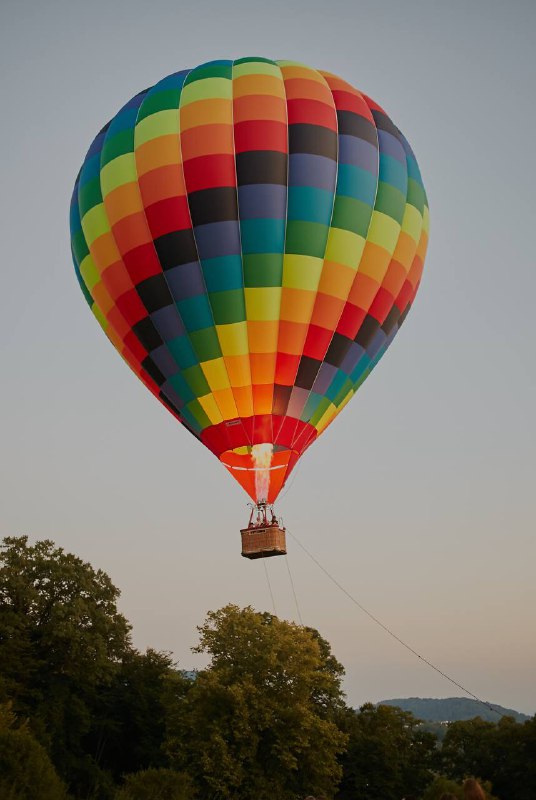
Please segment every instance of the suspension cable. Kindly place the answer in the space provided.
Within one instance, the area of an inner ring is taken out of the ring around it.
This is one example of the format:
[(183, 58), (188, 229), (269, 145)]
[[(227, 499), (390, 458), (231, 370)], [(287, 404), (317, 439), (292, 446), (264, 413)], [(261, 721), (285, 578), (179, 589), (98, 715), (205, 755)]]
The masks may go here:
[(298, 545), (317, 566), (347, 597), (355, 605), (390, 636), (420, 660), (452, 684), (482, 705), (502, 718), (504, 715), (490, 704), (479, 697), (459, 683), (422, 655), (404, 641), (360, 603), (318, 560), (298, 539), (298, 538), (287, 529), (287, 532)]
[(277, 616), (275, 602), (271, 584), (265, 558), (262, 558), (262, 560), (267, 581), (273, 609), (274, 616)]
[(301, 459), (297, 463), (295, 468), (292, 473), (289, 484), (287, 485), (284, 484), (285, 488), (283, 492), (279, 497), (278, 502), (281, 502), (288, 493), (293, 484), (300, 469), (302, 464)]
[(285, 560), (289, 576), (290, 582), (295, 603), (298, 617), (301, 626), (303, 626), (303, 622), (298, 601), (297, 595), (292, 575), (290, 568), (290, 564), (289, 562), (288, 555), (285, 555)]

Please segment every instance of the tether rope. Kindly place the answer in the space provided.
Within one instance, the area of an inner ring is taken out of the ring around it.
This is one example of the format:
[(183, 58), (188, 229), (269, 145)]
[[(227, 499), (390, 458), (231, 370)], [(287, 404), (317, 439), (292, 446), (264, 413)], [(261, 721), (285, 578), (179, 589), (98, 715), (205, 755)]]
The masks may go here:
[(303, 626), (303, 622), (298, 601), (297, 595), (291, 571), (289, 562), (288, 555), (285, 555), (285, 560), (289, 576), (290, 582), (295, 603), (298, 617), (301, 626)]
[(360, 603), (317, 559), (298, 539), (298, 538), (287, 529), (287, 532), (298, 545), (326, 576), (365, 614), (388, 634), (406, 649), (440, 675), (467, 695), (482, 705), (502, 718), (504, 715), (490, 704), (482, 699), (459, 683), (422, 655), (404, 641)]
[(274, 616), (277, 616), (275, 602), (270, 580), (265, 557), (262, 560), (267, 581), (273, 609)]
[(300, 459), (292, 473), (288, 486), (284, 484), (285, 488), (284, 492), (280, 496), (278, 502), (282, 501), (286, 495), (287, 495), (295, 480), (302, 463)]

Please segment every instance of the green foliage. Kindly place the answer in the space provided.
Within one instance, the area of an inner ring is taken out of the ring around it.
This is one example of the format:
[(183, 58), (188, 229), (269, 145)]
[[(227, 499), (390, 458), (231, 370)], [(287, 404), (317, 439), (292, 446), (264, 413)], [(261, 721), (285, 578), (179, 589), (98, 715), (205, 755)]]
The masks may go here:
[(46, 751), (33, 736), (26, 723), (17, 727), (16, 718), (9, 706), (3, 704), (0, 708), (0, 799), (5, 800), (66, 800), (67, 796), (64, 785), (58, 776)]
[(64, 681), (82, 681), (93, 686), (107, 680), (113, 672), (114, 665), (130, 646), (129, 625), (116, 608), (119, 593), (103, 570), (94, 570), (90, 565), (46, 540), (30, 546), (27, 537), (9, 537), (4, 539), (0, 557), (0, 583), (2, 662), (5, 688), (12, 694), (26, 696), (24, 681), (28, 671), (17, 671), (20, 655), (36, 684), (43, 686), (51, 674), (61, 674)]
[[(86, 793), (96, 786), (102, 787), (109, 782), (94, 756), (86, 749), (84, 739), (91, 732), (94, 707), (103, 688), (112, 681), (122, 657), (130, 651), (130, 626), (117, 609), (118, 591), (105, 573), (56, 547), (51, 541), (42, 541), (30, 546), (27, 537), (4, 538), (0, 559), (0, 699), (11, 699), (18, 715), (30, 718), (33, 731), (47, 748), (58, 771), (72, 787)], [(105, 798), (104, 789), (98, 791)]]
[(437, 800), (447, 792), (461, 798), (463, 778), (477, 775), (492, 800), (491, 789), (503, 800), (533, 800), (536, 796), (536, 717), (521, 723), (505, 717), (497, 723), (477, 718), (440, 727), (445, 736), (442, 745), (414, 716), (396, 707), (364, 705), (358, 713), (344, 706), (341, 684), (344, 670), (319, 632), (232, 605), (207, 614), (196, 651), (209, 654), (210, 664), (191, 681), (176, 669), (169, 654), (148, 650), (144, 655), (131, 647), (129, 622), (116, 610), (119, 593), (106, 574), (46, 541), (30, 546), (26, 537), (5, 538), (0, 553), (0, 800), (65, 800), (67, 792), (80, 800), (143, 800), (193, 797), (196, 789), (199, 800), (301, 800), (305, 795), (332, 798), (338, 788), (337, 800), (398, 800), (402, 797)]
[(466, 775), (488, 776), (492, 768), (493, 754), (491, 745), (496, 727), (494, 723), (485, 721), (478, 717), (471, 720), (452, 723), (449, 727), (443, 742), (441, 757), (443, 769), (447, 775), (456, 780), (462, 780)]
[[(465, 800), (466, 794), (464, 791), (464, 782), (457, 782), (442, 775), (437, 775), (422, 796), (422, 800)], [(484, 791), (487, 800), (499, 800), (491, 794), (491, 784), (483, 781), (480, 785)]]
[(102, 690), (99, 702), (95, 708), (95, 721), (90, 735), (87, 739), (88, 750), (99, 753), (99, 764), (118, 780), (125, 774), (149, 768), (165, 767), (168, 761), (162, 749), (166, 728), (166, 720), (178, 688), (191, 683), (174, 670), (172, 658), (167, 654), (149, 650), (144, 655), (134, 651), (126, 654), (111, 683)]
[(341, 774), (336, 755), (343, 750), (346, 738), (334, 722), (335, 713), (343, 706), (340, 682), (343, 669), (333, 657), (327, 643), (315, 632), (278, 619), (272, 615), (230, 605), (210, 614), (200, 629), (200, 642), (195, 651), (208, 653), (211, 657), (209, 668), (200, 674), (184, 696), (175, 731), (171, 733), (168, 749), (176, 766), (185, 768), (193, 775), (202, 797), (267, 800), (294, 800), (310, 793), (332, 795)]
[(420, 726), (422, 730), (432, 734), (437, 738), (438, 742), (442, 742), (446, 735), (448, 728), (448, 724), (439, 722), (421, 722)]
[(450, 725), (444, 740), (441, 755), (442, 772), (458, 781), (469, 774), (491, 782), (493, 789), (502, 800), (532, 800), (536, 795), (536, 717), (522, 724), (516, 723), (511, 717), (504, 717), (496, 724), (485, 722), (479, 718)]
[(337, 796), (338, 800), (356, 800), (363, 797), (369, 800), (397, 800), (408, 795), (420, 795), (432, 778), (432, 768), (435, 760), (436, 738), (421, 728), (418, 720), (411, 714), (394, 707), (373, 705), (369, 703), (362, 706), (358, 713), (348, 709), (341, 722), (349, 737), (348, 747), (342, 758), (343, 776)]
[(440, 775), (435, 777), (431, 784), (430, 783), (423, 795), (422, 800), (442, 800), (444, 795), (452, 795), (460, 800), (463, 800), (464, 795), (462, 785), (453, 780), (447, 778), (444, 776)]
[(126, 776), (124, 787), (116, 795), (115, 800), (193, 800), (195, 794), (191, 780), (186, 774), (167, 769), (149, 769)]

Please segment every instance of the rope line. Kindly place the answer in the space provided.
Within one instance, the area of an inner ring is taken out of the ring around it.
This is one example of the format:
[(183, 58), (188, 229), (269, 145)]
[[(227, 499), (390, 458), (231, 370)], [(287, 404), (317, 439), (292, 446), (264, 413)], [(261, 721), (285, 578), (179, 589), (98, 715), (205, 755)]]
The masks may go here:
[(260, 560), (262, 560), (267, 581), (273, 609), (274, 616), (277, 616), (275, 602), (268, 571), (265, 557)]
[(289, 491), (292, 486), (301, 467), (302, 463), (300, 459), (292, 473), (288, 486), (285, 486), (285, 489), (278, 499), (278, 502), (282, 501)]
[(287, 528), (287, 532), (298, 545), (326, 576), (365, 614), (378, 625), (388, 634), (406, 649), (436, 672), (473, 699), (488, 709), (501, 717), (505, 716), (490, 704), (479, 697), (459, 683), (422, 655), (404, 641), (360, 603), (315, 557)]
[(296, 607), (297, 613), (298, 618), (301, 626), (303, 626), (303, 622), (298, 601), (297, 595), (292, 575), (290, 568), (290, 564), (287, 555), (285, 555), (285, 560), (287, 567), (288, 573)]

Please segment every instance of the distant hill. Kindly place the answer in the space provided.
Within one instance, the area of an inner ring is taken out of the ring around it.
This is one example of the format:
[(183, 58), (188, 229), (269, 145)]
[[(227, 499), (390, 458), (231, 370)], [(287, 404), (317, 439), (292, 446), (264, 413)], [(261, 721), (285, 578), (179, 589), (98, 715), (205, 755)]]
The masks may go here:
[[(478, 716), (487, 721), (498, 722), (499, 716), (481, 703), (469, 698), (447, 698), (443, 699), (427, 698), (416, 698), (409, 698), (383, 700), (376, 705), (384, 705), (395, 706), (412, 713), (416, 717), (422, 720), (432, 722), (460, 721), (472, 719)], [(527, 715), (495, 704), (488, 703), (501, 714), (512, 717), (518, 722), (523, 722), (531, 718)]]

